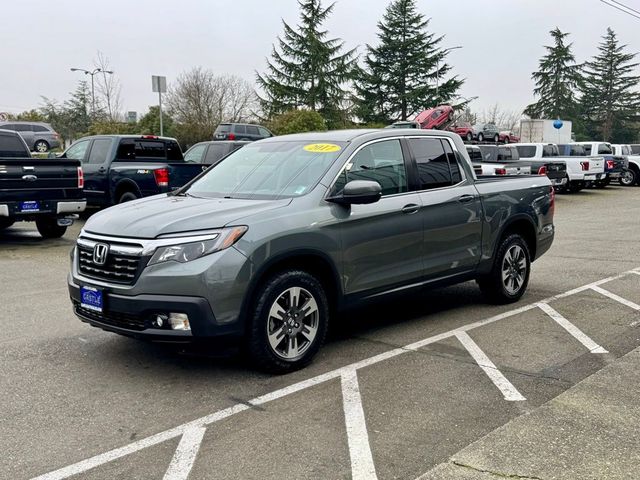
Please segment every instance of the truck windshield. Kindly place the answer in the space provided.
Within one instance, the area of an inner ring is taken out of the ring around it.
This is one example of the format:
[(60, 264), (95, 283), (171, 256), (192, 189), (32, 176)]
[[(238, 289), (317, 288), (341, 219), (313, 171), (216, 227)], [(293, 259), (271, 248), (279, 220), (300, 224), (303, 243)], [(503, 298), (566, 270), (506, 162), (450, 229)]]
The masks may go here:
[(301, 196), (312, 190), (330, 166), (339, 156), (345, 144), (341, 142), (324, 143), (283, 141), (251, 144), (240, 149), (230, 155), (195, 182), (186, 190), (187, 194), (198, 197), (256, 199), (275, 199)]

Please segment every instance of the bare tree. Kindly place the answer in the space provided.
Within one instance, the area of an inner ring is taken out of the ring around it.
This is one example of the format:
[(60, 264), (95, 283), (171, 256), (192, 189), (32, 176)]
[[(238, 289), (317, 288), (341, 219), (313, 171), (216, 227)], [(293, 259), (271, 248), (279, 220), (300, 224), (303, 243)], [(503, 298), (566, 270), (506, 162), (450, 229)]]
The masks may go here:
[(251, 117), (256, 105), (256, 97), (252, 85), (242, 78), (232, 75), (217, 76), (211, 71), (198, 66), (181, 74), (168, 90), (166, 103), (168, 111), (181, 127), (190, 129), (190, 134), (185, 136), (191, 141), (202, 139), (210, 138), (217, 125), (222, 122), (235, 122), (248, 121)]
[(518, 130), (522, 115), (522, 111), (503, 110), (498, 103), (494, 103), (488, 110), (484, 110), (480, 116), (482, 123), (492, 123), (505, 130)]
[(96, 101), (99, 107), (104, 113), (110, 122), (122, 121), (124, 116), (122, 112), (121, 85), (118, 77), (114, 74), (108, 74), (103, 72), (107, 71), (111, 71), (111, 64), (109, 58), (98, 50), (97, 59), (94, 59), (94, 66), (102, 70), (96, 77), (96, 84), (97, 96)]

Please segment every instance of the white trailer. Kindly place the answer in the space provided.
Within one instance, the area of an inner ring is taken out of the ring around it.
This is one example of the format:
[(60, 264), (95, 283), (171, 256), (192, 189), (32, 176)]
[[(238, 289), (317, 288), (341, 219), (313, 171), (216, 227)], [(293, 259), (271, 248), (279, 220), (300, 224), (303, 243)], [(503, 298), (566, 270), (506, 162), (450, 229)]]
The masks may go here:
[(562, 121), (562, 126), (559, 130), (554, 127), (556, 120), (538, 119), (526, 119), (521, 121), (520, 128), (520, 142), (525, 143), (542, 143), (565, 144), (572, 142), (572, 121)]

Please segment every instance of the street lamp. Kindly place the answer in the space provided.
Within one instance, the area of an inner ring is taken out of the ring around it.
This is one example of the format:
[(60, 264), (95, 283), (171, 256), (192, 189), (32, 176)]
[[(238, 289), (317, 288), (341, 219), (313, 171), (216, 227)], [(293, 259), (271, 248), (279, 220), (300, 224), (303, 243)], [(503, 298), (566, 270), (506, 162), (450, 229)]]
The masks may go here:
[[(440, 56), (439, 55), (436, 61), (436, 98), (438, 101), (437, 103), (439, 103), (439, 70)], [(443, 57), (445, 53), (446, 53), (450, 51), (463, 48), (462, 46), (455, 46), (453, 47), (447, 48), (441, 51)]]
[(95, 116), (95, 98), (94, 77), (95, 75), (102, 72), (104, 74), (112, 74), (115, 72), (108, 70), (104, 70), (100, 68), (97, 68), (91, 71), (85, 69), (77, 68), (71, 68), (70, 70), (73, 72), (82, 72), (86, 75), (90, 75), (91, 77), (92, 104), (92, 116)]

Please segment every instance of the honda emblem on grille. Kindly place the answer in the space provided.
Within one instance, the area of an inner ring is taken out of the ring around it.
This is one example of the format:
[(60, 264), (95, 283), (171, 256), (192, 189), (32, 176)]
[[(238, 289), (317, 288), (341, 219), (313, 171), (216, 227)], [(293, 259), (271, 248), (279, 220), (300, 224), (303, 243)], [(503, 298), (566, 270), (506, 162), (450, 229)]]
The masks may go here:
[(109, 245), (104, 243), (96, 243), (93, 250), (93, 262), (98, 265), (103, 265), (106, 263), (107, 257), (109, 250)]

